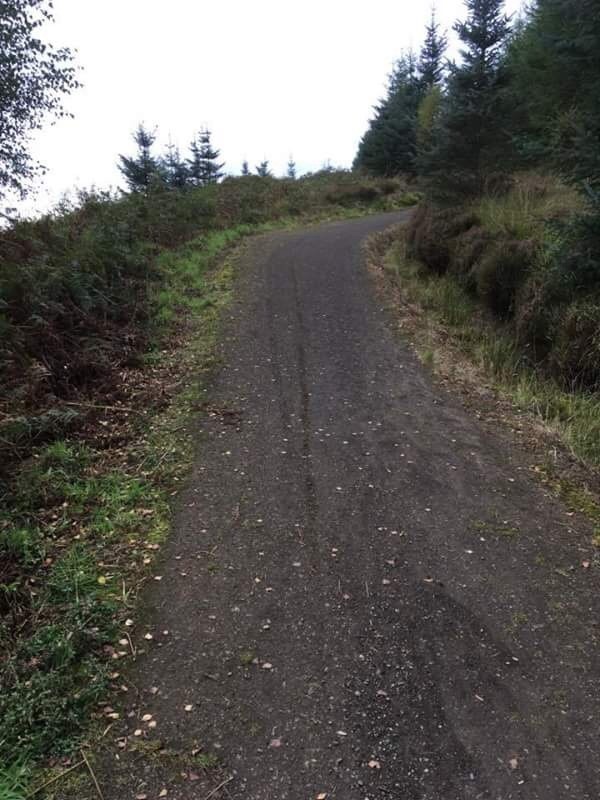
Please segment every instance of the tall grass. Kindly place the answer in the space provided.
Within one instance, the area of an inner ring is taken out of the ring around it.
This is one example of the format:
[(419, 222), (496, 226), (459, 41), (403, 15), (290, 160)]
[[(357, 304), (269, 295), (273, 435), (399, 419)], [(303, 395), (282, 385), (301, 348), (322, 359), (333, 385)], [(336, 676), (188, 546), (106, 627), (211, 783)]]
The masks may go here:
[(529, 239), (547, 236), (549, 221), (557, 221), (582, 210), (584, 205), (581, 195), (571, 186), (557, 180), (555, 176), (532, 173), (514, 175), (511, 187), (505, 194), (487, 194), (471, 204), (470, 208), (479, 218), (481, 226), (491, 233), (505, 235), (519, 239)]

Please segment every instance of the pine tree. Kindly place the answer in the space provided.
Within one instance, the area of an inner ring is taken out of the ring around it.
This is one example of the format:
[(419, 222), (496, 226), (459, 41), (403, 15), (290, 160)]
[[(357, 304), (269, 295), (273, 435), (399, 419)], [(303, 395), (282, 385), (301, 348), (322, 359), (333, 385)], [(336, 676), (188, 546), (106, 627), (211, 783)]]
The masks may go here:
[(170, 142), (166, 147), (166, 152), (162, 160), (161, 165), (167, 187), (175, 189), (183, 189), (188, 185), (189, 179), (189, 175), (187, 166), (185, 162), (181, 157), (179, 149)]
[(433, 86), (441, 84), (444, 76), (444, 58), (448, 43), (445, 34), (441, 34), (436, 20), (435, 9), (432, 9), (431, 19), (426, 29), (426, 38), (420, 53), (418, 68), (419, 74), (425, 93)]
[(375, 115), (369, 124), (369, 128), (360, 143), (354, 164), (354, 168), (363, 169), (372, 174), (383, 176), (392, 176), (402, 172), (407, 173), (414, 173), (416, 152), (416, 129), (417, 111), (421, 95), (421, 89), (414, 56), (410, 53), (398, 61), (389, 79), (387, 95), (375, 109)]
[(133, 157), (119, 155), (120, 161), (119, 168), (124, 177), (131, 192), (147, 193), (154, 182), (160, 180), (161, 171), (159, 161), (151, 154), (151, 149), (156, 139), (156, 131), (149, 131), (141, 123), (133, 136), (138, 149), (137, 155)]
[(287, 165), (287, 177), (290, 179), (295, 180), (297, 176), (296, 164), (291, 155)]
[(242, 163), (241, 174), (243, 176), (248, 176), (251, 174), (248, 161), (244, 160)]
[(255, 171), (256, 169), (256, 174), (260, 177), (272, 177), (272, 173), (269, 168), (269, 161), (264, 159), (260, 164), (256, 166)]
[(452, 66), (448, 82), (448, 90), (433, 137), (433, 143), (429, 151), (420, 156), (420, 165), (438, 191), (447, 195), (464, 194), (476, 194), (482, 190), (490, 174), (498, 171), (498, 164), (506, 163), (510, 143), (504, 122), (503, 90), (506, 84), (505, 50), (510, 29), (510, 19), (503, 13), (503, 0), (466, 0), (468, 15), (466, 22), (456, 22), (455, 29), (463, 45), (461, 52), (462, 62), (459, 66)]

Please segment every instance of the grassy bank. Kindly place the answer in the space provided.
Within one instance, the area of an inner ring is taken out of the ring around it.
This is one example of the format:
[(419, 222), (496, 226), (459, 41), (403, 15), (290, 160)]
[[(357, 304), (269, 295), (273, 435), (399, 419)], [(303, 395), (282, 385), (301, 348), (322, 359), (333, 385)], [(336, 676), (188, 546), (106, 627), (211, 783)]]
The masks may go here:
[[(552, 291), (562, 266), (557, 261), (564, 247), (563, 233), (573, 215), (581, 214), (582, 202), (576, 193), (553, 179), (535, 176), (521, 176), (507, 194), (497, 197), (487, 196), (460, 210), (419, 209), (410, 226), (397, 234), (386, 259), (386, 270), (407, 301), (425, 310), (429, 317), (485, 377), (511, 397), (518, 407), (532, 413), (550, 429), (556, 432), (576, 456), (592, 466), (600, 465), (600, 408), (594, 376), (600, 368), (600, 352), (596, 353), (594, 337), (587, 332), (585, 311), (596, 303), (585, 291), (574, 297), (568, 289)], [(424, 361), (433, 364), (442, 338), (424, 328), (418, 341)], [(566, 330), (574, 314), (580, 321), (579, 329)], [(581, 369), (582, 354), (591, 366), (586, 372)], [(543, 318), (545, 325), (539, 324), (535, 337), (533, 321)]]
[[(35, 361), (26, 344), (36, 323), (32, 316), (21, 321), (5, 313), (4, 320), (19, 348), (2, 366), (14, 379), (4, 387), (0, 436), (6, 457), (0, 481), (0, 800), (18, 800), (76, 764), (85, 770), (80, 748), (85, 752), (88, 731), (109, 726), (115, 717), (110, 698), (121, 691), (120, 662), (133, 654), (137, 594), (151, 575), (153, 561), (169, 530), (172, 500), (194, 453), (188, 425), (203, 398), (204, 376), (213, 369), (220, 311), (230, 299), (235, 259), (228, 251), (250, 233), (312, 220), (351, 216), (407, 203), (403, 187), (395, 182), (393, 192), (377, 190), (366, 199), (362, 182), (359, 189), (350, 181), (326, 185), (342, 202), (328, 201), (320, 178), (319, 202), (302, 210), (284, 203), (274, 208), (271, 221), (245, 222), (203, 231), (179, 246), (140, 244), (148, 259), (143, 276), (124, 275), (123, 308), (132, 311), (132, 296), (142, 309), (125, 319), (105, 317), (107, 328), (96, 330), (99, 364), (80, 384), (44, 373), (44, 387), (30, 385), (27, 371), (13, 371), (17, 356), (31, 369)], [(80, 328), (64, 337), (65, 347), (88, 346)], [(60, 780), (34, 796), (60, 797)], [(35, 341), (35, 347), (53, 347), (64, 333), (57, 327), (51, 342)], [(56, 291), (39, 301), (42, 309), (56, 299)], [(43, 273), (41, 261), (29, 268)], [(39, 419), (50, 419), (52, 423), (41, 427)], [(100, 339), (109, 330), (106, 348)], [(59, 218), (49, 226), (68, 224)], [(46, 284), (36, 287), (40, 297)]]

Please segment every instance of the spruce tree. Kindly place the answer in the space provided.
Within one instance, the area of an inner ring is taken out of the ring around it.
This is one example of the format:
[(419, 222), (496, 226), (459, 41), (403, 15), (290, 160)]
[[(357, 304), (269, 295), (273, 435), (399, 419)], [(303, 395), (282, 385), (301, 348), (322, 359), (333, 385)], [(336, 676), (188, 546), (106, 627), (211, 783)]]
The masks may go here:
[(295, 180), (297, 176), (296, 164), (291, 155), (287, 165), (287, 177), (290, 179)]
[(260, 177), (272, 177), (272, 173), (269, 168), (269, 161), (264, 159), (260, 164), (256, 166), (255, 171), (256, 169), (256, 174)]
[(498, 170), (498, 164), (506, 163), (510, 143), (504, 122), (503, 90), (506, 84), (505, 50), (510, 28), (510, 20), (503, 11), (503, 0), (466, 0), (468, 15), (466, 21), (456, 23), (455, 29), (463, 45), (461, 52), (462, 62), (459, 66), (452, 65), (448, 82), (448, 90), (433, 137), (433, 143), (429, 151), (421, 155), (420, 165), (437, 191), (447, 195), (477, 194), (483, 189), (489, 176)]
[(436, 20), (435, 9), (432, 10), (430, 23), (427, 25), (425, 41), (421, 50), (418, 65), (418, 70), (425, 93), (432, 87), (441, 84), (444, 76), (445, 67), (444, 63), (445, 53), (447, 49), (447, 38), (444, 34), (440, 33), (439, 26)]
[(166, 152), (162, 160), (161, 166), (165, 181), (169, 188), (178, 189), (183, 189), (188, 185), (189, 177), (188, 169), (186, 163), (181, 157), (179, 149), (170, 142), (166, 147)]
[(133, 136), (138, 149), (136, 155), (132, 157), (120, 155), (120, 161), (119, 168), (124, 177), (131, 192), (147, 193), (154, 182), (160, 180), (161, 172), (159, 161), (152, 155), (151, 150), (156, 138), (156, 133), (145, 128), (141, 123)]
[(203, 185), (207, 185), (216, 183), (225, 175), (222, 171), (224, 164), (218, 162), (220, 151), (213, 148), (211, 141), (211, 132), (205, 128), (200, 132), (199, 139), (199, 156), (201, 175), (201, 181)]
[(422, 93), (413, 54), (409, 53), (399, 59), (389, 79), (387, 95), (375, 109), (375, 115), (369, 124), (369, 128), (360, 142), (354, 166), (375, 175), (386, 176), (414, 172), (416, 152), (416, 129), (417, 111)]
[(241, 174), (243, 176), (248, 176), (251, 174), (248, 161), (244, 160), (242, 163)]
[(198, 138), (194, 138), (190, 143), (189, 147), (190, 153), (190, 158), (187, 159), (187, 163), (188, 181), (190, 185), (197, 187), (203, 185), (203, 177), (204, 173), (201, 154), (201, 147)]

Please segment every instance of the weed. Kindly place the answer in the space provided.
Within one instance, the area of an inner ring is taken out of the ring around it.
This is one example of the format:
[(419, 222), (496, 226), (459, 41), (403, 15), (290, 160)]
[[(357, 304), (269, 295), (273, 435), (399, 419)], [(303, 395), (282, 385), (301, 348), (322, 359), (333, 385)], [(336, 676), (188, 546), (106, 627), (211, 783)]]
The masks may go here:
[(0, 800), (24, 800), (28, 795), (29, 771), (23, 762), (19, 761), (9, 768), (4, 768), (0, 766)]
[(202, 753), (197, 756), (197, 762), (200, 767), (207, 770), (216, 768), (219, 764), (219, 760), (218, 756), (212, 753)]
[(250, 666), (253, 662), (256, 657), (256, 655), (253, 651), (249, 650), (245, 650), (240, 653), (240, 663), (244, 666)]

